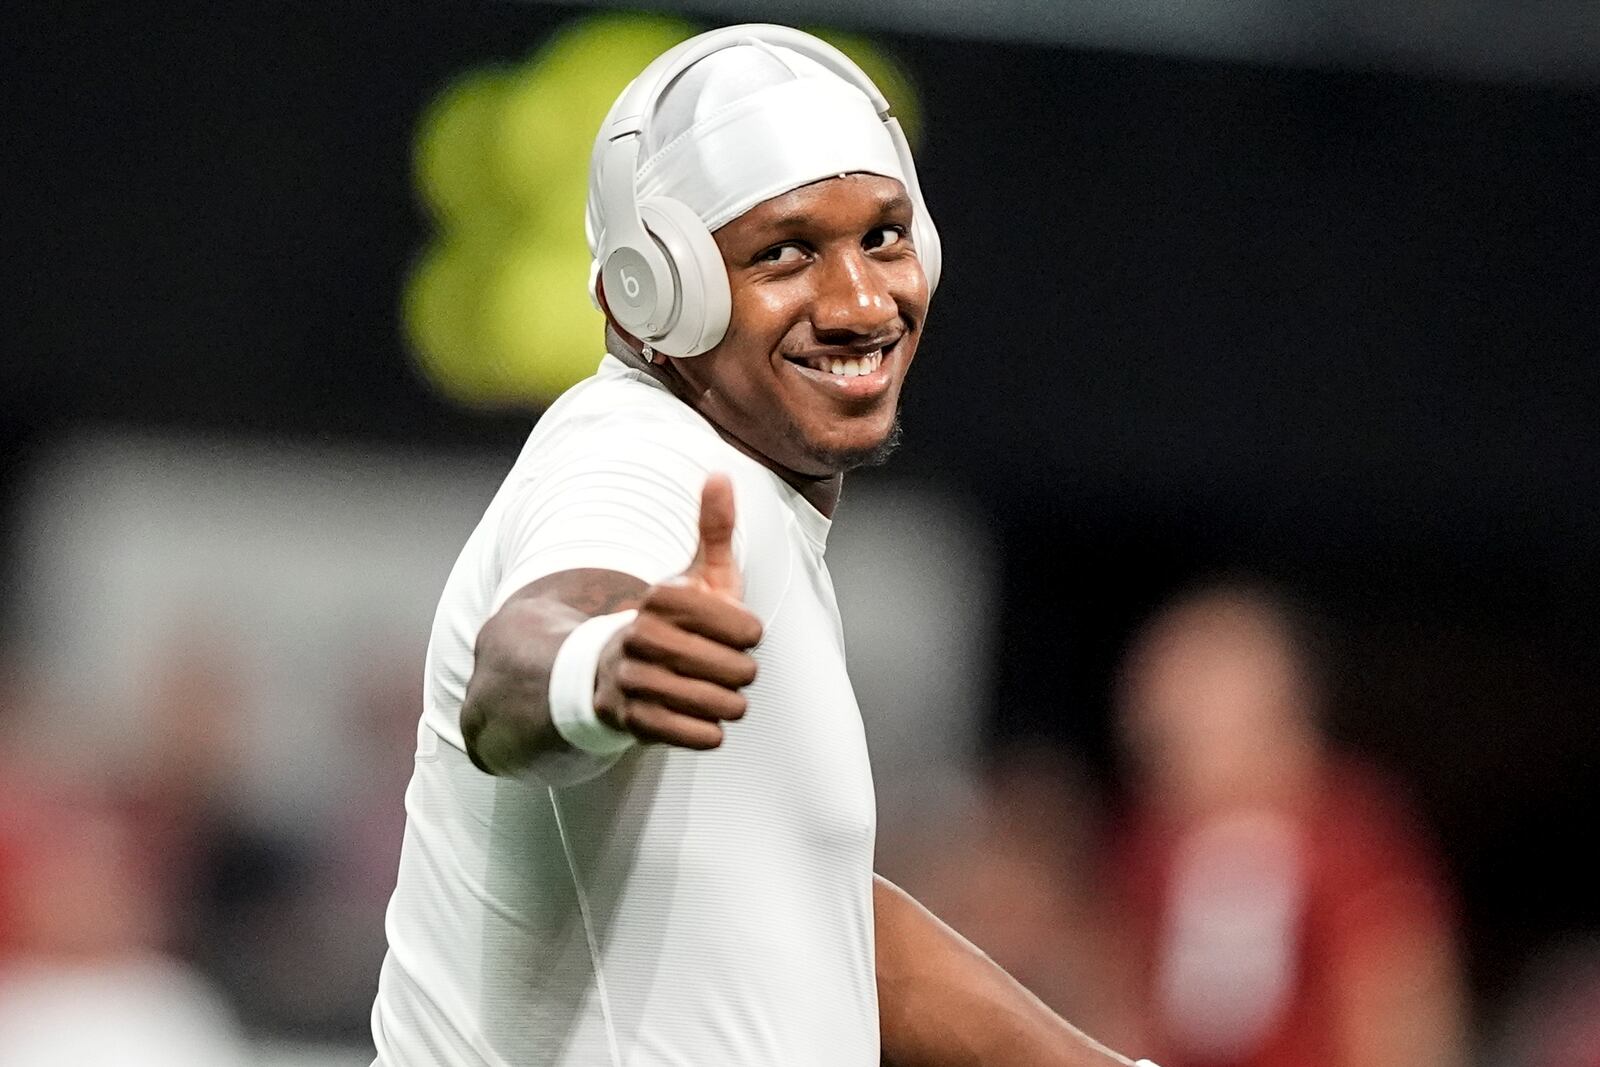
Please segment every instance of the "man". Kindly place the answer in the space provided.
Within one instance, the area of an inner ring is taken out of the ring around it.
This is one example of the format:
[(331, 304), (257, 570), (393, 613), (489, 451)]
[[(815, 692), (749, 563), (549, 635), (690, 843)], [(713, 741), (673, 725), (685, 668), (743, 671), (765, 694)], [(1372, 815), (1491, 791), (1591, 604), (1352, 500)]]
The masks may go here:
[(1259, 580), (1235, 578), (1194, 588), (1158, 612), (1133, 642), (1119, 683), (1119, 725), (1138, 773), (1136, 802), (1115, 837), (1114, 863), (1127, 935), (1116, 963), (1131, 971), (1122, 985), (1128, 1008), (1168, 1067), (1377, 1067), (1398, 1064), (1450, 1067), (1463, 1062), (1462, 982), (1453, 933), (1451, 894), (1427, 836), (1394, 783), (1330, 743), (1319, 722), (1325, 704), (1315, 631), (1290, 599)]
[(873, 873), (874, 801), (862, 725), (843, 661), (841, 626), (822, 552), (845, 470), (886, 456), (895, 436), (899, 392), (920, 341), (938, 251), (903, 141), (862, 74), (821, 42), (789, 29), (755, 26), (713, 32), (667, 53), (623, 93), (597, 140), (588, 221), (610, 352), (595, 376), (567, 393), (543, 417), (450, 575), (433, 629), (416, 772), (407, 795), (408, 825), (373, 1024), (379, 1063), (389, 1067), (563, 1064), (827, 1065), (1126, 1065), (1063, 1022), (948, 928)]

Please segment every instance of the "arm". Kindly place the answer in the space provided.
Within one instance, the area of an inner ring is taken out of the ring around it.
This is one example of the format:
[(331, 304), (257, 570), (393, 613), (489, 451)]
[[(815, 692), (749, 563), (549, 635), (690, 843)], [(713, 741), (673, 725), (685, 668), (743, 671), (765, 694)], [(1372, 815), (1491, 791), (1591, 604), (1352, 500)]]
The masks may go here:
[(896, 1067), (1126, 1067), (1132, 1062), (1108, 1050), (1065, 1022), (970, 943), (887, 880), (875, 876), (874, 890), (877, 973), (884, 1063)]
[(1457, 1067), (1468, 1059), (1460, 968), (1437, 876), (1421, 858), (1419, 844), (1402, 844), (1387, 862), (1390, 868), (1346, 899), (1335, 916), (1327, 969), (1334, 998), (1334, 1020), (1340, 1055), (1336, 1061), (1345, 1067), (1375, 1067), (1402, 1062), (1410, 1067)]
[(559, 572), (518, 589), (480, 629), (475, 646), (474, 666), (461, 711), (461, 726), (468, 756), (479, 769), (494, 775), (519, 776), (546, 762), (572, 754), (572, 748), (557, 733), (550, 718), (548, 692), (551, 666), (559, 649), (571, 631), (588, 618), (636, 607), (646, 587), (639, 579), (613, 570), (583, 569)]
[(1362, 958), (1336, 961), (1339, 1036), (1349, 1067), (1374, 1067), (1402, 1063), (1416, 1067), (1456, 1067), (1465, 1060), (1466, 1041), (1462, 1017), (1459, 973), (1448, 938), (1434, 931), (1398, 931), (1390, 943), (1375, 946)]
[[(747, 653), (761, 638), (761, 624), (738, 600), (739, 577), (732, 552), (733, 512), (732, 489), (724, 476), (707, 481), (700, 515), (700, 544), (685, 574), (653, 586), (615, 570), (589, 569), (562, 571), (533, 582), (514, 593), (478, 632), (473, 670), (460, 713), (467, 753), (477, 767), (492, 775), (541, 777), (541, 772), (578, 755), (556, 730), (549, 710), (550, 671), (564, 640), (586, 619), (633, 607), (639, 614), (610, 638), (601, 652), (595, 675), (594, 710), (601, 722), (641, 740), (706, 750), (722, 743), (722, 723), (742, 717), (746, 702), (739, 690), (755, 678), (755, 662)], [(585, 769), (596, 774), (609, 763), (598, 760)]]

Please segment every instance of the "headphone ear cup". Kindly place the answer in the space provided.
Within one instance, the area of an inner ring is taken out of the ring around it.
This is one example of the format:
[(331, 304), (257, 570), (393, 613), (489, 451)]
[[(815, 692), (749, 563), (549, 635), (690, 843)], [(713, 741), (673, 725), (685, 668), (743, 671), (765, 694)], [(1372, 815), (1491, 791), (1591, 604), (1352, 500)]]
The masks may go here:
[(927, 278), (930, 296), (937, 288), (942, 270), (942, 244), (938, 233), (931, 219), (927, 217), (926, 208), (919, 205), (917, 216), (913, 221), (912, 234), (918, 255)]
[(642, 199), (638, 209), (647, 229), (663, 249), (676, 277), (675, 305), (666, 331), (650, 344), (669, 356), (686, 357), (701, 354), (714, 347), (725, 335), (731, 311), (731, 291), (725, 265), (716, 243), (697, 214), (681, 201), (664, 197)]

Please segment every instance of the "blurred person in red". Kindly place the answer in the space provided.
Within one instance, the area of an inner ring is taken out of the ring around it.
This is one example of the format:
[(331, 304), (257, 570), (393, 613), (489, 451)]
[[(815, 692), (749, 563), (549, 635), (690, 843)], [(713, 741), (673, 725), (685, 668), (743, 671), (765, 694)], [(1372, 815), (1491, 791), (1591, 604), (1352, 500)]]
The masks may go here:
[(175, 635), (151, 673), (128, 687), (139, 694), (142, 731), (113, 767), (91, 767), (73, 748), (72, 712), (41, 698), (45, 687), (22, 667), (0, 659), (0, 1063), (8, 1067), (75, 1067), (80, 1064), (114, 1064), (120, 1067), (227, 1067), (249, 1060), (239, 1023), (227, 998), (190, 957), (229, 955), (243, 971), (258, 966), (257, 946), (203, 927), (196, 898), (203, 869), (217, 852), (218, 798), (229, 771), (230, 729), (237, 709), (236, 666), (224, 643), (187, 630)]
[(0, 915), (4, 916), (4, 942), (0, 949), (0, 1062), (10, 1067), (73, 1067), (80, 1064), (116, 1064), (125, 1067), (226, 1067), (247, 1062), (244, 1048), (227, 1005), (201, 977), (162, 950), (170, 917), (151, 855), (126, 810), (87, 791), (58, 782), (25, 782), (26, 775), (8, 776), (0, 800)]
[(1135, 774), (1131, 812), (1115, 844), (1120, 902), (1125, 911), (1128, 1016), (1151, 1028), (1145, 1039), (1165, 1067), (1441, 1067), (1462, 1062), (1463, 1046), (1460, 981), (1453, 943), (1451, 898), (1426, 837), (1395, 788), (1370, 768), (1331, 747), (1319, 726), (1324, 700), (1315, 643), (1306, 616), (1264, 584), (1236, 581), (1201, 587), (1164, 608), (1138, 635), (1125, 662), (1117, 693), (1119, 725)]

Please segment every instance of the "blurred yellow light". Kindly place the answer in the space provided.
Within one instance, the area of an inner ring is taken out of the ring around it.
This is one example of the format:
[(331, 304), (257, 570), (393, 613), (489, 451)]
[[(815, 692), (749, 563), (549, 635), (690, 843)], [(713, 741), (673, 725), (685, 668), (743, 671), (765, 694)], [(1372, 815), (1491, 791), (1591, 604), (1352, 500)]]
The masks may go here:
[(560, 31), (518, 71), (499, 112), (494, 154), (500, 182), (522, 203), (538, 208), (547, 182), (574, 176), (586, 184), (592, 142), (612, 102), (632, 79), (658, 55), (692, 35), (694, 27), (678, 20), (653, 16), (604, 15), (576, 22)]
[(494, 380), (503, 391), (503, 399), (552, 398), (594, 372), (603, 353), (603, 316), (592, 305), (586, 293), (590, 258), (585, 243), (548, 246), (538, 245), (514, 250), (500, 259), (488, 277), (479, 314), (481, 357), (492, 369)]
[(424, 199), (442, 228), (474, 232), (505, 224), (512, 202), (499, 183), (499, 171), (493, 166), (499, 111), (512, 76), (506, 68), (489, 68), (472, 72), (450, 84), (428, 108), (420, 122), (415, 147), (415, 179)]
[(437, 240), (416, 263), (407, 282), (402, 301), (403, 325), (423, 374), (451, 400), (470, 406), (483, 406), (494, 402), (495, 384), (489, 380), (477, 334), (477, 320), (487, 261), (468, 241)]

